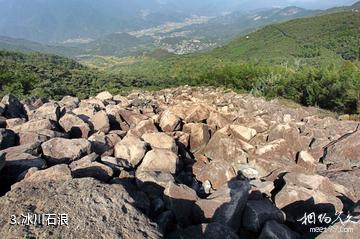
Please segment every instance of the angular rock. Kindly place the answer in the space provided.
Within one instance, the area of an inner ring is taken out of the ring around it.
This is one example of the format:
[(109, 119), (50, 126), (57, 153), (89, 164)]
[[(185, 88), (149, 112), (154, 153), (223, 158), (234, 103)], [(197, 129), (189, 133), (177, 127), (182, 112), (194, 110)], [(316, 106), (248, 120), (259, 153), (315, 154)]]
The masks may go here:
[(45, 168), (47, 164), (45, 160), (38, 156), (34, 156), (28, 153), (5, 154), (5, 165), (1, 173), (1, 175), (6, 183), (13, 183), (17, 181), (20, 175), (29, 169), (35, 167), (40, 169)]
[(94, 116), (97, 111), (95, 107), (91, 105), (85, 105), (87, 106), (82, 105), (72, 110), (72, 113), (76, 115), (80, 118), (85, 122), (91, 125), (90, 119)]
[(122, 109), (124, 110), (120, 110), (119, 113), (120, 115), (131, 128), (135, 127), (142, 121), (147, 119), (149, 118), (145, 116), (137, 113), (133, 111), (126, 110)]
[(5, 126), (10, 129), (16, 126), (26, 123), (26, 119), (20, 118), (14, 118), (8, 119), (4, 118), (6, 119)]
[(260, 178), (260, 174), (255, 168), (248, 165), (249, 164), (245, 164), (235, 165), (233, 164), (234, 169), (239, 173), (240, 173), (245, 177), (248, 179), (258, 179)]
[(107, 105), (105, 111), (106, 109), (106, 113), (108, 116), (110, 125), (110, 129), (113, 130), (120, 130), (121, 128), (121, 124), (124, 123), (125, 123), (121, 117), (119, 113), (121, 109), (121, 107), (117, 105)]
[[(250, 188), (250, 184), (246, 181), (242, 181), (232, 180), (222, 186), (219, 190), (212, 194), (205, 200), (199, 200), (194, 207), (194, 216), (199, 215), (201, 211), (204, 212), (205, 222), (209, 220), (216, 222), (229, 227), (236, 231), (238, 230), (241, 224), (241, 219), (242, 213), (247, 201), (249, 194)], [(198, 220), (202, 218), (196, 218)]]
[[(285, 185), (275, 197), (275, 202), (276, 206), (285, 212), (287, 221), (292, 223), (292, 224), (297, 231), (304, 233), (309, 231), (311, 225), (304, 225), (299, 221), (306, 213), (313, 212), (317, 215), (322, 214), (334, 215), (335, 212), (341, 212), (343, 209), (343, 204), (339, 198), (340, 194), (336, 191), (336, 187), (326, 178), (319, 175), (308, 175), (302, 174), (290, 173), (284, 176)], [(320, 223), (315, 225), (319, 226), (326, 226)]]
[(128, 133), (129, 135), (133, 135), (138, 137), (142, 137), (142, 135), (149, 133), (154, 133), (158, 132), (158, 130), (155, 125), (153, 120), (151, 119), (147, 120), (142, 121), (135, 126), (135, 128), (130, 129)]
[(70, 137), (73, 138), (86, 138), (88, 137), (91, 130), (90, 129), (89, 125), (76, 115), (75, 114), (67, 113), (58, 121), (60, 125), (66, 133), (69, 133)]
[(104, 102), (99, 99), (92, 97), (91, 97), (88, 99), (82, 100), (80, 103), (79, 107), (92, 107), (97, 111), (103, 110), (105, 107), (105, 106)]
[(37, 109), (39, 108), (46, 103), (48, 103), (48, 100), (46, 99), (34, 96), (33, 96), (31, 97), (30, 97), (25, 100), (24, 101), (23, 105), (28, 117)]
[(217, 128), (215, 129), (220, 129), (225, 127), (231, 124), (232, 123), (232, 119), (229, 117), (227, 117), (223, 114), (216, 112), (210, 112), (209, 118), (207, 120), (207, 124), (211, 126)]
[(259, 192), (268, 196), (269, 197), (271, 197), (271, 193), (275, 188), (274, 183), (271, 181), (265, 181), (255, 180), (251, 180), (250, 183), (253, 188), (252, 189), (253, 192)]
[(78, 107), (80, 103), (80, 100), (76, 97), (68, 96), (64, 96), (58, 103), (60, 107), (64, 108), (67, 111), (65, 112), (69, 112)]
[(116, 144), (114, 150), (116, 159), (117, 158), (127, 160), (129, 163), (135, 167), (139, 164), (145, 155), (145, 154), (147, 150), (147, 144), (139, 138), (132, 136), (128, 136), (130, 137), (126, 137), (121, 141)]
[(185, 125), (184, 126), (183, 131), (190, 134), (190, 151), (194, 153), (201, 150), (206, 146), (210, 139), (210, 135), (208, 126), (204, 124), (200, 123), (194, 124), (196, 123), (190, 123)]
[(149, 133), (142, 135), (142, 139), (147, 143), (153, 148), (169, 150), (175, 153), (179, 152), (178, 151), (178, 148), (174, 139), (170, 136), (164, 133), (159, 132), (157, 133)]
[(254, 137), (255, 137), (257, 133), (255, 129), (253, 129), (239, 125), (230, 125), (229, 128), (232, 133), (234, 136), (239, 138), (243, 140), (249, 141)]
[(291, 160), (295, 161), (295, 152), (288, 144), (284, 139), (279, 139), (267, 143), (267, 144), (263, 145), (259, 145), (254, 153), (258, 156), (265, 159), (271, 159), (269, 160), (276, 158), (281, 159), (285, 159), (291, 161)]
[(5, 149), (0, 152), (2, 152), (6, 153), (6, 157), (8, 158), (21, 154), (26, 153), (34, 155), (38, 155), (39, 150), (40, 146), (40, 143), (36, 142), (33, 142), (29, 144), (16, 146)]
[(40, 119), (42, 120), (37, 120), (29, 121), (25, 123), (9, 128), (13, 131), (17, 133), (22, 132), (32, 132), (42, 130), (48, 129), (46, 130), (52, 130), (55, 128), (53, 123), (48, 119)]
[(129, 103), (128, 99), (126, 97), (119, 95), (115, 95), (114, 97), (113, 95), (113, 100), (119, 105), (123, 107), (128, 107)]
[(31, 144), (32, 143), (37, 142), (40, 144), (52, 138), (58, 137), (61, 138), (65, 138), (69, 137), (67, 135), (56, 131), (45, 129), (41, 130), (40, 130), (33, 132), (22, 132), (18, 133), (19, 143), (21, 145)]
[(166, 110), (161, 114), (160, 118), (160, 122), (159, 124), (161, 128), (164, 132), (170, 132), (177, 131), (181, 129), (181, 119), (169, 110)]
[(49, 164), (58, 164), (71, 162), (81, 158), (83, 156), (91, 153), (91, 144), (88, 140), (84, 139), (70, 139), (58, 138), (54, 138), (42, 144), (41, 146), (43, 154)]
[(213, 189), (217, 189), (223, 185), (225, 183), (235, 177), (236, 177), (237, 174), (233, 168), (230, 164), (226, 162), (216, 161), (212, 161), (208, 164), (207, 164), (199, 170), (199, 172), (195, 174), (197, 180), (201, 181), (202, 182), (208, 181), (210, 182)]
[(214, 134), (207, 145), (204, 149), (205, 156), (213, 160), (218, 161), (223, 161), (241, 163), (247, 163), (247, 154), (243, 150), (241, 144), (238, 140), (232, 138), (225, 134), (220, 130)]
[(323, 176), (327, 177), (334, 183), (336, 183), (342, 185), (354, 195), (355, 195), (356, 200), (360, 198), (360, 184), (358, 183), (360, 179), (360, 169), (355, 169), (351, 171), (346, 171), (342, 172), (342, 171), (331, 172), (327, 172), (322, 175)]
[(271, 130), (270, 130), (268, 138), (268, 142), (271, 142), (276, 140), (283, 139), (287, 142), (288, 146), (288, 150), (294, 158), (294, 155), (298, 152), (303, 150), (307, 150), (309, 146), (312, 139), (301, 135), (300, 134), (299, 130), (293, 126), (288, 124), (279, 124)]
[(108, 116), (105, 111), (100, 111), (96, 113), (91, 119), (92, 124), (95, 131), (100, 131), (106, 134), (107, 133), (109, 132), (110, 128), (110, 124)]
[(143, 191), (151, 195), (162, 196), (165, 188), (169, 182), (175, 182), (175, 180), (173, 176), (169, 173), (157, 172), (145, 172), (137, 170), (136, 173), (136, 183), (139, 188)]
[(244, 229), (254, 232), (259, 232), (265, 223), (270, 220), (274, 220), (280, 223), (284, 223), (285, 219), (283, 213), (277, 208), (268, 200), (249, 200), (246, 204), (243, 212), (242, 219), (242, 224)]
[(331, 169), (339, 171), (344, 170), (351, 170), (354, 166), (360, 167), (360, 157), (359, 159), (360, 151), (360, 129), (352, 133), (343, 136), (342, 138), (331, 143), (331, 145), (326, 147), (326, 154), (324, 158), (323, 157), (323, 162), (329, 165), (327, 169)]
[(60, 164), (43, 170), (39, 170), (38, 168), (30, 168), (21, 181), (17, 183), (12, 186), (12, 189), (18, 188), (25, 187), (30, 184), (40, 183), (51, 182), (55, 182), (64, 181), (72, 179), (71, 174), (71, 172), (68, 166), (64, 164)]
[(174, 174), (178, 171), (180, 170), (180, 161), (177, 155), (171, 151), (167, 150), (159, 149), (153, 149), (146, 154), (143, 160), (138, 169), (140, 171), (147, 172), (152, 171), (170, 173)]
[(35, 110), (31, 112), (32, 113), (28, 115), (29, 120), (35, 120), (46, 119), (54, 121), (58, 121), (61, 115), (61, 113), (60, 106), (56, 103), (50, 102), (44, 104)]
[(304, 167), (309, 173), (313, 173), (316, 171), (317, 167), (316, 161), (311, 154), (306, 151), (301, 151), (298, 156), (297, 163), (300, 166)]
[(113, 95), (107, 91), (103, 91), (105, 92), (101, 92), (95, 97), (98, 99), (104, 102), (109, 101), (111, 101), (113, 99)]
[(191, 123), (200, 123), (204, 121), (206, 121), (209, 116), (210, 113), (206, 106), (202, 105), (196, 105), (190, 109), (190, 111), (185, 119), (186, 122)]
[(77, 178), (91, 177), (99, 180), (104, 182), (108, 182), (112, 177), (113, 175), (113, 171), (110, 167), (95, 161), (97, 156), (96, 154), (92, 154), (94, 155), (89, 155), (79, 160), (72, 162), (69, 166), (71, 170), (72, 177)]
[(178, 185), (172, 182), (169, 182), (164, 191), (164, 196), (167, 207), (169, 209), (173, 212), (179, 224), (184, 227), (190, 225), (191, 225), (192, 209), (193, 204), (198, 200), (196, 193), (194, 190), (184, 185)]

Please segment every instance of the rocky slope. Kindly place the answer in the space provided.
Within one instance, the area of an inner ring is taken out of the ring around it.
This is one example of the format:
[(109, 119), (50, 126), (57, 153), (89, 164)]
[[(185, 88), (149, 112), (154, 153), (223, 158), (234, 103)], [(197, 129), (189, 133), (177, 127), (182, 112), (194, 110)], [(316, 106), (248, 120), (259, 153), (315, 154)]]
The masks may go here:
[[(0, 103), (0, 177), (2, 197), (0, 197), (0, 238), (130, 238), (280, 238), (342, 238), (343, 234), (332, 231), (321, 234), (309, 231), (313, 227), (332, 227), (322, 219), (306, 225), (300, 220), (307, 214), (325, 215), (338, 225), (337, 212), (343, 212), (342, 217), (351, 216), (352, 220), (347, 227), (352, 227), (354, 231), (346, 234), (350, 238), (358, 238), (359, 226), (355, 220), (359, 211), (360, 185), (360, 130), (359, 123), (351, 121), (339, 121), (333, 118), (324, 116), (315, 108), (287, 107), (277, 101), (270, 101), (213, 88), (194, 88), (186, 87), (164, 90), (157, 92), (135, 92), (126, 97), (103, 92), (93, 98), (82, 100), (68, 96), (57, 102), (34, 98), (21, 102), (12, 95), (5, 96)], [(24, 225), (20, 220), (22, 213), (31, 215), (50, 214), (66, 214), (69, 220), (67, 225), (50, 226), (34, 223)], [(10, 225), (14, 215), (19, 225)]]

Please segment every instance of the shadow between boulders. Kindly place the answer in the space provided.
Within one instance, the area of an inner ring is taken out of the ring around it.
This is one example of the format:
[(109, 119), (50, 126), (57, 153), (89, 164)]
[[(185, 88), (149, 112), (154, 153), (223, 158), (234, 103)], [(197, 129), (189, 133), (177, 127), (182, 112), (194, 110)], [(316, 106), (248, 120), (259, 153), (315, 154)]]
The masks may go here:
[(1, 170), (0, 175), (0, 197), (5, 195), (7, 192), (11, 190), (11, 186), (22, 179), (24, 175), (29, 169), (33, 167), (44, 168), (46, 165), (46, 161), (40, 158), (35, 158), (33, 159), (24, 159), (9, 161), (5, 161), (5, 165), (3, 169)]
[[(118, 178), (111, 183), (122, 184), (134, 200), (134, 206), (138, 208), (148, 216), (152, 221), (156, 222), (161, 230), (164, 234), (164, 238), (175, 239), (186, 239), (207, 238), (205, 239), (241, 238), (254, 239), (259, 237), (261, 232), (251, 232), (244, 229), (242, 225), (243, 210), (246, 204), (247, 200), (268, 200), (264, 196), (261, 198), (258, 193), (254, 196), (249, 193), (244, 199), (243, 205), (240, 205), (239, 194), (230, 194), (229, 201), (222, 204), (216, 209), (212, 218), (207, 218), (203, 209), (198, 206), (194, 200), (188, 200), (170, 197), (163, 193), (165, 188), (154, 182), (142, 182), (134, 178), (126, 178), (120, 179)], [(297, 201), (281, 209), (286, 215), (286, 219), (284, 223), (288, 228), (295, 232), (292, 237), (286, 238), (316, 238), (321, 232), (310, 232), (310, 228), (319, 227), (326, 228), (332, 225), (325, 222), (320, 223), (319, 218), (320, 215), (330, 217), (334, 221), (337, 215), (334, 204), (327, 203), (316, 203), (311, 199), (304, 201)], [(310, 215), (313, 212), (316, 216), (316, 223), (305, 225), (301, 219), (306, 215)], [(232, 187), (234, 182), (242, 182), (237, 178), (230, 180), (227, 184), (228, 188)], [(233, 212), (237, 211), (231, 221), (228, 220)], [(141, 189), (137, 186), (141, 184)]]

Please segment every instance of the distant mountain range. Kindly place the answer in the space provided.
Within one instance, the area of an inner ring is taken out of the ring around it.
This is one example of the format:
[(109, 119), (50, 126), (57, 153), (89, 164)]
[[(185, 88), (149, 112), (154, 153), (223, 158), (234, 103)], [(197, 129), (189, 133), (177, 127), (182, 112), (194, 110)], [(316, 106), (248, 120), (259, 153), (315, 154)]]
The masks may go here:
[[(201, 17), (197, 16), (187, 17), (179, 11), (169, 18), (165, 15), (159, 16), (160, 12), (170, 6), (178, 6), (177, 2), (168, 1), (167, 4), (155, 3), (149, 1), (147, 5), (141, 0), (137, 0), (128, 5), (122, 0), (109, 0), (106, 4), (116, 9), (122, 7), (127, 9), (124, 13), (120, 12), (119, 16), (107, 22), (106, 18), (115, 14), (114, 9), (106, 9), (106, 13), (100, 14), (103, 18), (99, 17), (93, 25), (91, 14), (98, 16), (100, 11), (105, 11), (97, 0), (78, 0), (70, 2), (66, 0), (59, 5), (59, 13), (63, 11), (65, 6), (73, 11), (78, 11), (79, 3), (84, 3), (84, 6), (91, 6), (93, 13), (89, 9), (85, 11), (83, 16), (78, 16), (70, 12), (66, 14), (72, 17), (88, 18), (88, 25), (76, 26), (81, 23), (73, 19), (74, 24), (70, 29), (76, 29), (80, 27), (78, 38), (69, 40), (68, 37), (77, 37), (62, 27), (58, 29), (62, 37), (54, 35), (54, 39), (63, 39), (62, 43), (42, 43), (24, 39), (34, 39), (30, 36), (20, 39), (1, 35), (7, 35), (7, 30), (3, 30), (4, 22), (0, 20), (0, 49), (24, 52), (43, 52), (71, 57), (96, 55), (103, 56), (116, 56), (120, 57), (134, 55), (140, 55), (151, 52), (156, 49), (161, 49), (178, 54), (184, 54), (209, 50), (226, 44), (236, 37), (248, 34), (267, 25), (294, 19), (345, 11), (356, 10), (360, 9), (360, 1), (351, 6), (333, 8), (326, 10), (311, 10), (293, 6), (284, 8), (277, 8), (247, 12), (241, 11), (236, 11), (215, 17)], [(23, 15), (27, 16), (36, 6), (44, 10), (44, 6), (57, 6), (50, 0), (35, 0), (30, 2), (23, 0), (15, 0), (11, 3), (7, 0), (0, 0), (0, 5), (18, 9), (13, 11), (23, 11), (22, 7), (13, 3), (22, 1), (30, 6)], [(126, 22), (138, 14), (142, 15), (139, 25), (135, 26), (135, 20), (129, 25), (120, 24), (123, 30), (128, 32), (115, 32), (117, 21), (124, 23), (122, 17), (126, 17)], [(33, 14), (29, 15), (29, 23), (34, 22), (45, 24), (56, 24), (55, 20), (49, 22), (38, 18), (45, 17), (44, 13), (39, 15)], [(103, 35), (95, 39), (81, 38), (81, 29), (94, 33), (86, 36), (92, 37)], [(40, 38), (47, 37), (52, 31), (42, 33), (34, 30), (30, 32)], [(141, 8), (154, 9), (154, 4), (160, 4), (157, 9), (158, 13), (139, 11)], [(201, 4), (197, 3), (197, 9), (188, 12), (205, 11), (206, 7), (200, 10)], [(9, 16), (8, 12), (6, 17), (1, 16), (0, 19), (19, 19), (14, 16)], [(56, 20), (67, 24), (63, 17), (59, 15)], [(208, 7), (215, 4), (216, 0), (208, 2)], [(222, 6), (234, 4), (230, 0)], [(4, 8), (0, 8), (0, 12), (4, 12)], [(21, 33), (26, 35), (26, 31), (20, 31)], [(154, 17), (154, 21), (149, 20)], [(11, 30), (16, 31), (16, 27)], [(112, 33), (104, 34), (108, 31)], [(141, 21), (146, 22), (142, 25)]]
[[(270, 0), (266, 1), (258, 0), (142, 0), (56, 0), (0, 0), (0, 35), (30, 40), (45, 43), (56, 43), (65, 41), (70, 39), (97, 39), (105, 35), (117, 32), (126, 32), (139, 30), (149, 28), (169, 22), (178, 22), (195, 15), (200, 16), (218, 16), (224, 13), (240, 11), (244, 13), (257, 9), (270, 9), (276, 6), (287, 6), (290, 2), (286, 0)], [(316, 1), (311, 2), (307, 1), (295, 0), (290, 3), (303, 7), (308, 5), (313, 9), (319, 7), (323, 7), (339, 5), (339, 3), (347, 4), (354, 1), (350, 0), (338, 0)]]

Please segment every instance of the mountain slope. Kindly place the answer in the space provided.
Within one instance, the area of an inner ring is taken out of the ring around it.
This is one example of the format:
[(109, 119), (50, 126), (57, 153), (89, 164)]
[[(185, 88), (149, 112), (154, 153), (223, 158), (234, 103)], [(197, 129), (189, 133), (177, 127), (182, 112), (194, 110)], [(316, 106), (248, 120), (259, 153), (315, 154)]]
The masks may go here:
[(26, 53), (37, 52), (53, 54), (65, 56), (75, 56), (81, 52), (79, 48), (73, 47), (69, 47), (54, 45), (48, 45), (23, 39), (12, 38), (10, 37), (0, 36), (0, 50), (15, 51)]
[(33, 95), (58, 99), (66, 94), (75, 95), (81, 97), (85, 97), (92, 93), (102, 85), (103, 76), (96, 71), (88, 68), (80, 64), (73, 60), (53, 55), (34, 53), (28, 54), (0, 51), (0, 96), (8, 93), (12, 93), (22, 97)]
[(267, 26), (260, 30), (235, 40), (224, 47), (215, 50), (210, 55), (230, 60), (239, 60), (274, 61), (280, 63), (284, 61), (295, 60), (301, 60), (307, 63), (314, 64), (327, 64), (344, 60), (359, 60), (360, 40), (358, 37), (360, 34), (360, 13), (354, 12), (342, 12), (332, 14), (308, 18), (294, 20), (284, 23)]
[(268, 10), (253, 11), (248, 13), (240, 12), (234, 12), (230, 14), (212, 19), (207, 23), (202, 25), (196, 26), (191, 26), (184, 29), (184, 31), (189, 30), (193, 32), (192, 35), (197, 37), (204, 36), (211, 39), (224, 42), (232, 39), (242, 33), (252, 31), (260, 27), (274, 23), (281, 22), (288, 20), (299, 18), (307, 16), (313, 16), (322, 12), (323, 11), (317, 10), (309, 10), (297, 7), (287, 7), (285, 8), (276, 8)]

